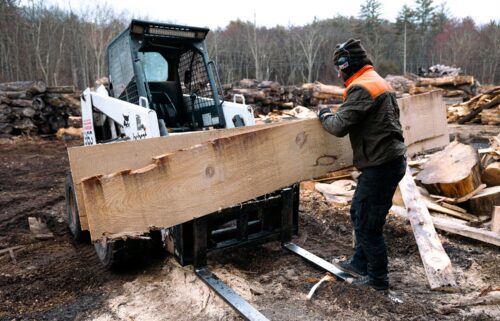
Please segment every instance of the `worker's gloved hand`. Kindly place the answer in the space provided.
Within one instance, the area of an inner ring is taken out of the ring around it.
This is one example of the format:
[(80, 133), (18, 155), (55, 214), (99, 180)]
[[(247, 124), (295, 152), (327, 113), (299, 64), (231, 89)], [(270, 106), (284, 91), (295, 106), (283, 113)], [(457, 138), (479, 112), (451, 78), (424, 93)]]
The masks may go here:
[(323, 108), (319, 111), (318, 116), (321, 122), (322, 121), (330, 116), (333, 116), (333, 114), (330, 108)]

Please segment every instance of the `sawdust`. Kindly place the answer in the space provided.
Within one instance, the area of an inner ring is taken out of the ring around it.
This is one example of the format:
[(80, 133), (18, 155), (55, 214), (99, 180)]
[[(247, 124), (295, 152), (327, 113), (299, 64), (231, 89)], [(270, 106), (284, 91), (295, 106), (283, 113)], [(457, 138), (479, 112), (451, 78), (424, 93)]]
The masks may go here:
[[(236, 314), (199, 279), (191, 269), (181, 267), (174, 259), (168, 259), (159, 273), (152, 275), (139, 276), (133, 281), (124, 283), (116, 296), (109, 298), (101, 310), (95, 312), (87, 319), (97, 321), (120, 320), (133, 320), (137, 321), (158, 320), (233, 320), (237, 318)], [(226, 273), (217, 273), (220, 275), (224, 275), (231, 279), (235, 279), (234, 275)], [(242, 289), (232, 282), (235, 290)]]

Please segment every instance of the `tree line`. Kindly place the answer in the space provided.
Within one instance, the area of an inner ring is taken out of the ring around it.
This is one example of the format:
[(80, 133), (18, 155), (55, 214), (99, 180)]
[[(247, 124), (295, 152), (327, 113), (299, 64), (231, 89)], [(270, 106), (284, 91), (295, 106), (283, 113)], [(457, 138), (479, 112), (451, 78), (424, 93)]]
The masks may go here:
[[(357, 17), (336, 16), (330, 19), (316, 20), (304, 26), (278, 26), (271, 28), (258, 26), (258, 16), (252, 21), (233, 20), (226, 27), (212, 30), (206, 39), (210, 57), (217, 63), (222, 82), (227, 83), (246, 78), (255, 78), (261, 80), (274, 80), (287, 85), (316, 81), (331, 83), (338, 82), (332, 61), (335, 45), (350, 38), (360, 38), (381, 75), (392, 74), (417, 73), (419, 69), (439, 64), (461, 67), (464, 72), (475, 76), (481, 83), (494, 84), (500, 80), (500, 21), (479, 25), (471, 17), (460, 19), (451, 17), (445, 6), (436, 6), (432, 0), (415, 0), (412, 6), (403, 5), (394, 23), (381, 18), (383, 6), (378, 0), (366, 0), (361, 6)], [(73, 84), (81, 89), (93, 84), (95, 80), (106, 75), (106, 46), (130, 21), (130, 17), (122, 13), (117, 13), (105, 4), (77, 11), (46, 5), (42, 0), (30, 0), (21, 5), (20, 0), (0, 0), (0, 81), (39, 79), (50, 85)]]

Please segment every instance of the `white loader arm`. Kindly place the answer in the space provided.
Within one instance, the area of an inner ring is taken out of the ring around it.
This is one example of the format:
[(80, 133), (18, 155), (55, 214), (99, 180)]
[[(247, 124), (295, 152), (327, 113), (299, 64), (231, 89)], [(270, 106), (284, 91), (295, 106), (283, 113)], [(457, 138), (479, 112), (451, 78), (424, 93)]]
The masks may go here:
[[(154, 110), (123, 101), (109, 96), (105, 88), (101, 86), (94, 93), (88, 88), (82, 93), (81, 100), (82, 116), (84, 145), (95, 145), (96, 143), (93, 108), (98, 110), (107, 117), (109, 122), (111, 120), (121, 126), (122, 133), (131, 140), (137, 140), (161, 136), (160, 135), (157, 116)], [(111, 131), (113, 138), (117, 138), (115, 127), (111, 125)], [(106, 119), (101, 120), (106, 121)]]

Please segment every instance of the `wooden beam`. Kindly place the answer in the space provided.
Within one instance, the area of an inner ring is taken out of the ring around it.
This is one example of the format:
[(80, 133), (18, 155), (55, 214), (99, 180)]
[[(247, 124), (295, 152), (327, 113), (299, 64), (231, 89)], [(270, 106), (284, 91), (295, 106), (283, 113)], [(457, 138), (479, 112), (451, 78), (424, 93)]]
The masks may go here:
[[(432, 221), (436, 229), (438, 229), (450, 233), (466, 237), (487, 243), (495, 245), (500, 246), (500, 233), (486, 230), (484, 229), (468, 226), (465, 221), (461, 220), (453, 219), (447, 219), (439, 217), (432, 216)], [(391, 211), (401, 217), (408, 219), (407, 210), (403, 207), (395, 205), (391, 206)]]
[(436, 232), (429, 212), (411, 175), (409, 167), (407, 167), (406, 174), (399, 184), (399, 186), (403, 200), (408, 211), (408, 215), (424, 267), (431, 290), (443, 289), (445, 290), (456, 286), (456, 281), (453, 272), (451, 262), (442, 245)]
[(500, 246), (500, 234), (496, 232), (469, 226), (462, 223), (456, 222), (446, 219), (438, 217), (433, 217), (432, 219), (435, 227), (441, 230), (451, 233), (463, 236), (484, 242), (498, 246)]
[[(94, 241), (104, 235), (112, 235), (116, 233), (128, 233), (147, 232), (152, 228), (164, 228), (176, 225), (271, 192), (299, 181), (316, 177), (352, 164), (352, 154), (348, 137), (337, 138), (327, 133), (316, 118), (307, 120), (288, 122), (279, 126), (264, 127), (258, 130), (227, 137), (220, 138), (185, 149), (157, 156), (151, 163), (141, 169), (120, 171), (107, 175), (90, 177), (82, 180), (84, 199), (91, 236)], [(144, 145), (139, 144), (135, 152), (145, 153)]]

